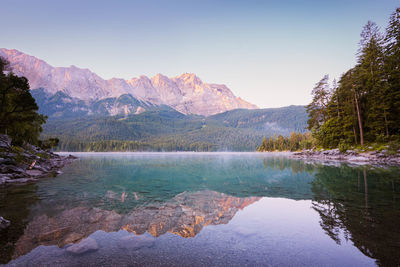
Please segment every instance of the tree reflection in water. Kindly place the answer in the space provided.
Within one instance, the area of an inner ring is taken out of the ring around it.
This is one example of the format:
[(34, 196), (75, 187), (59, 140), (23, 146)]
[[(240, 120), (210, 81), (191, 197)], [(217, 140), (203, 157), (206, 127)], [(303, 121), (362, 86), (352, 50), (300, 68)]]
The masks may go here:
[(11, 225), (5, 229), (0, 230), (0, 264), (5, 263), (11, 260), (11, 256), (14, 252), (15, 248), (15, 244), (20, 237), (24, 234), (24, 230), (30, 219), (29, 218), (31, 207), (36, 204), (39, 200), (37, 193), (37, 186), (30, 184), (29, 185), (18, 187), (12, 186), (6, 187), (4, 186), (0, 188), (0, 215), (11, 221)]
[(375, 258), (378, 265), (385, 266), (398, 266), (400, 262), (400, 256), (399, 252), (400, 246), (400, 210), (399, 206), (400, 190), (400, 180), (399, 169), (393, 168), (376, 168), (364, 166), (353, 168), (343, 164), (339, 167), (325, 166), (320, 165), (316, 170), (315, 178), (312, 184), (312, 190), (314, 194), (313, 207), (321, 216), (321, 226), (324, 230), (336, 243), (341, 244), (342, 240), (351, 240), (358, 249), (367, 256)]

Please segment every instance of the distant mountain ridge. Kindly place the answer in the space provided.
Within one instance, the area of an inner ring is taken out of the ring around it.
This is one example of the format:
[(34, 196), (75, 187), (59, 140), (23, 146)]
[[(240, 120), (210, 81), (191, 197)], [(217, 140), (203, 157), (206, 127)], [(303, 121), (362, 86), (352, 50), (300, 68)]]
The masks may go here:
[[(257, 109), (258, 107), (234, 95), (226, 85), (205, 83), (194, 74), (187, 73), (171, 78), (158, 74), (150, 79), (145, 76), (141, 76), (127, 80), (116, 78), (105, 80), (88, 69), (82, 69), (74, 66), (68, 67), (54, 67), (39, 59), (16, 50), (1, 48), (0, 55), (8, 60), (14, 73), (28, 78), (34, 97), (42, 99), (42, 103), (57, 108), (47, 115), (59, 114), (58, 116), (70, 115), (95, 114), (100, 111), (100, 115), (132, 114), (136, 114), (156, 105), (167, 105), (184, 114), (195, 114), (207, 116), (238, 108)], [(38, 103), (41, 108), (47, 108)]]

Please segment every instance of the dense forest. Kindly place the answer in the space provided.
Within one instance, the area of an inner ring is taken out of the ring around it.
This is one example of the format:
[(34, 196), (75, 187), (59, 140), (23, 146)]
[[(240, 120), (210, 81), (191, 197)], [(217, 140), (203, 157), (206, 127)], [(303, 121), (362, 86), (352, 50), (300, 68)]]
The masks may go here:
[(269, 151), (269, 152), (276, 151), (297, 151), (307, 149), (311, 149), (315, 144), (315, 140), (312, 136), (310, 132), (307, 132), (303, 134), (301, 132), (295, 133), (297, 132), (292, 132), (289, 137), (285, 137), (281, 135), (278, 136), (274, 135), (268, 139), (264, 136), (262, 143), (256, 150), (260, 152)]
[(400, 7), (390, 17), (386, 30), (383, 34), (374, 22), (369, 21), (362, 30), (357, 55), (357, 64), (342, 75), (338, 82), (334, 81), (331, 86), (328, 75), (324, 76), (315, 86), (312, 91), (313, 101), (306, 107), (309, 115), (308, 129), (312, 131), (313, 136), (316, 140), (318, 146), (325, 148), (333, 148), (338, 147), (345, 149), (351, 146), (359, 146), (363, 147), (375, 143), (398, 144), (400, 136)]
[(87, 116), (79, 118), (54, 118), (50, 117), (44, 127), (43, 138), (57, 137), (61, 140), (57, 149), (61, 151), (255, 151), (263, 136), (272, 136), (275, 132), (286, 137), (292, 132), (304, 132), (307, 124), (307, 114), (304, 106), (293, 106), (278, 108), (251, 110), (241, 109), (233, 110), (207, 117), (196, 115), (185, 115), (167, 106), (159, 106), (145, 112), (137, 114), (110, 116)]

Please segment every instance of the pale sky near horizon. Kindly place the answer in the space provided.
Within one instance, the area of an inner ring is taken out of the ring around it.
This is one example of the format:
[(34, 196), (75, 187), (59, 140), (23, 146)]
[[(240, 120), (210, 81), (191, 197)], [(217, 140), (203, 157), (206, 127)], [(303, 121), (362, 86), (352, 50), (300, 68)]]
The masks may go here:
[(19, 50), (44, 60), (54, 66), (75, 66), (89, 69), (105, 79), (115, 77), (128, 79), (142, 75), (153, 76), (158, 73), (171, 77), (187, 72), (197, 74), (204, 82), (226, 84), (236, 95), (262, 108), (309, 104), (312, 87), (325, 73), (337, 78), (356, 63), (356, 54), (361, 30), (368, 20), (375, 21), (384, 31), (390, 15), (400, 4), (399, 0), (369, 0), (303, 1), (297, 0), (277, 1), (228, 1), (188, 0), (106, 1), (96, 0), (44, 1), (0, 0), (1, 16), (0, 47)]

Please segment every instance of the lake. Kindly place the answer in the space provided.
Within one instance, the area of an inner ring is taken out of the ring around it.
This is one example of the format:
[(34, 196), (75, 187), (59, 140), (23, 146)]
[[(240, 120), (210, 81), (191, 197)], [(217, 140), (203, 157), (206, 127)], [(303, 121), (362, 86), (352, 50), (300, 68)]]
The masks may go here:
[(63, 173), (54, 178), (45, 178), (35, 184), (0, 187), (0, 215), (11, 221), (11, 226), (0, 232), (0, 263), (17, 266), (244, 266), (399, 266), (400, 259), (400, 169), (396, 167), (354, 166), (344, 163), (312, 163), (288, 158), (285, 154), (251, 153), (77, 153), (79, 159), (63, 169)]

